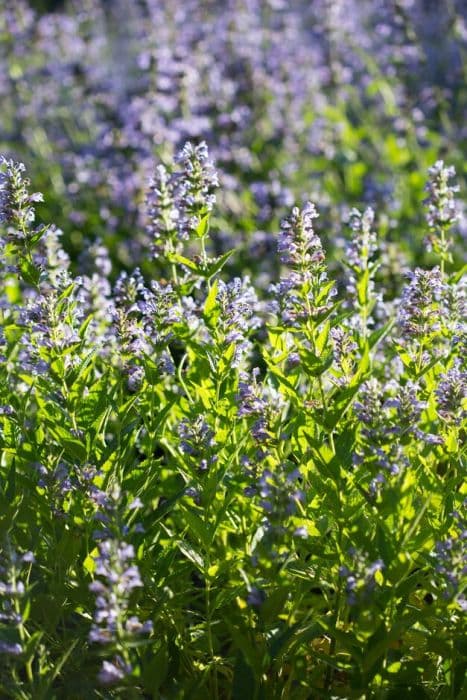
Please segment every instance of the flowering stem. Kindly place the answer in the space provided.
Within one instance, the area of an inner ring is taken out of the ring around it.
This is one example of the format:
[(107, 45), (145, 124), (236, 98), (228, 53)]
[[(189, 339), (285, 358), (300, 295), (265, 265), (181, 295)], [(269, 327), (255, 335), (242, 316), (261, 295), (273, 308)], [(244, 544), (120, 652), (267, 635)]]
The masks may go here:
[(206, 265), (207, 259), (206, 251), (205, 246), (205, 236), (202, 236), (200, 239), (201, 261), (202, 260), (203, 267)]

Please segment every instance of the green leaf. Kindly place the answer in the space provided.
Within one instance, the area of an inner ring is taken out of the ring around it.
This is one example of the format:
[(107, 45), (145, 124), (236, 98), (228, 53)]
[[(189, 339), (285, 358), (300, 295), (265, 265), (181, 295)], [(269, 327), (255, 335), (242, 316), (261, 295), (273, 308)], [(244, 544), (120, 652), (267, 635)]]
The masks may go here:
[(368, 345), (370, 349), (378, 345), (381, 340), (383, 340), (392, 328), (395, 322), (393, 318), (385, 324), (380, 328), (372, 332), (369, 336), (368, 341)]
[(166, 679), (169, 667), (169, 656), (167, 647), (165, 643), (162, 643), (161, 647), (153, 654), (151, 654), (149, 661), (143, 663), (142, 677), (146, 689), (151, 695), (153, 698), (153, 693), (158, 690)]
[(199, 270), (199, 274), (203, 277), (209, 280), (213, 277), (219, 272), (220, 272), (228, 260), (235, 252), (234, 250), (230, 250), (215, 260), (204, 268)]
[(339, 388), (332, 396), (329, 408), (324, 419), (324, 426), (330, 430), (334, 430), (335, 428), (343, 417), (346, 411), (351, 404), (360, 387), (360, 383), (355, 384), (355, 385), (343, 388)]
[(200, 517), (191, 509), (185, 507), (183, 514), (184, 519), (189, 528), (206, 550), (210, 547), (212, 540), (212, 535), (210, 529)]
[(200, 571), (205, 572), (205, 565), (204, 560), (200, 553), (195, 550), (190, 544), (185, 541), (180, 541), (176, 543), (178, 547), (184, 556), (192, 562)]
[(210, 215), (209, 213), (202, 217), (196, 229), (196, 235), (198, 238), (202, 238), (206, 237), (209, 231)]
[(28, 237), (28, 243), (31, 248), (35, 246), (42, 238), (47, 232), (48, 231), (50, 227), (48, 226), (40, 226), (34, 233)]
[(199, 274), (200, 270), (199, 266), (193, 261), (179, 254), (173, 253), (169, 253), (168, 258), (169, 262), (178, 263), (182, 265)]
[(216, 306), (217, 292), (218, 286), (217, 279), (211, 287), (208, 294), (204, 305), (203, 314), (206, 320), (210, 319), (212, 312)]
[(323, 356), (319, 357), (311, 352), (303, 353), (303, 365), (307, 374), (313, 377), (317, 377), (323, 374), (332, 365), (334, 357), (332, 350)]
[(44, 632), (38, 631), (31, 636), (23, 646), (23, 653), (22, 657), (25, 662), (26, 663), (30, 662), (34, 657), (38, 646), (40, 642)]
[(22, 259), (19, 265), (20, 272), (23, 279), (26, 283), (32, 286), (37, 287), (40, 280), (41, 275), (41, 271), (34, 264), (28, 260)]
[(232, 684), (232, 700), (255, 700), (256, 696), (256, 682), (255, 675), (251, 667), (246, 661), (241, 651), (240, 650), (237, 654)]

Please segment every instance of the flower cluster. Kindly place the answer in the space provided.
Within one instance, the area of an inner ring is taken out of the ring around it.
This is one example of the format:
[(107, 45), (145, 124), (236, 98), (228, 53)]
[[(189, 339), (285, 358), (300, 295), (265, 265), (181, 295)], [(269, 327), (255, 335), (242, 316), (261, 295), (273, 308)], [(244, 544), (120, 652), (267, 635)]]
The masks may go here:
[(29, 180), (22, 178), (26, 168), (23, 163), (17, 163), (2, 157), (0, 161), (0, 222), (8, 227), (8, 241), (23, 246), (30, 225), (34, 222), (35, 216), (34, 204), (43, 200), (42, 193), (29, 194)]
[(435, 391), (437, 403), (438, 412), (446, 421), (461, 425), (466, 417), (467, 381), (467, 372), (461, 368), (460, 362), (456, 362), (447, 372), (441, 375), (438, 385)]
[(131, 275), (122, 272), (115, 285), (113, 298), (110, 308), (112, 323), (107, 332), (108, 345), (118, 354), (118, 360), (127, 378), (128, 385), (133, 393), (141, 387), (144, 376), (144, 371), (140, 364), (142, 357), (155, 354), (154, 361), (163, 373), (173, 374), (174, 368), (168, 345), (172, 335), (172, 325), (178, 322), (182, 316), (180, 306), (170, 285), (162, 285), (153, 281), (150, 290), (146, 286), (140, 270), (136, 269)]
[[(266, 529), (279, 533), (284, 532), (286, 524), (291, 515), (296, 514), (300, 504), (305, 503), (305, 494), (301, 486), (302, 476), (298, 468), (293, 468), (288, 465), (282, 465), (277, 467), (264, 469), (259, 478), (256, 489), (260, 498), (259, 505), (263, 509)], [(298, 537), (303, 535), (301, 530), (296, 533)]]
[(324, 315), (332, 309), (331, 297), (337, 293), (333, 284), (328, 283), (326, 268), (324, 262), (325, 256), (320, 239), (314, 231), (313, 221), (318, 215), (314, 205), (308, 202), (302, 210), (296, 207), (292, 211), (291, 216), (282, 222), (282, 228), (278, 241), (278, 249), (282, 262), (290, 266), (289, 274), (281, 278), (279, 284), (272, 286), (271, 290), (275, 297), (272, 308), (279, 317), (282, 324), (287, 327), (297, 328)]
[(217, 459), (216, 449), (217, 447), (213, 430), (208, 425), (204, 417), (201, 414), (191, 421), (185, 418), (181, 420), (177, 427), (177, 431), (180, 441), (180, 448), (183, 454), (187, 455), (196, 467), (198, 472), (203, 473), (209, 470), (210, 466), (216, 463)]
[(349, 605), (354, 606), (358, 604), (366, 604), (370, 599), (377, 586), (381, 584), (382, 572), (386, 566), (381, 558), (372, 562), (366, 553), (353, 548), (348, 552), (352, 562), (351, 566), (343, 565), (339, 568), (339, 575), (345, 582), (345, 590)]
[(57, 277), (55, 288), (49, 288), (31, 298), (20, 311), (19, 323), (28, 330), (28, 334), (25, 338), (26, 343), (33, 335), (35, 346), (46, 348), (50, 351), (59, 351), (80, 342), (79, 327), (84, 315), (84, 310), (78, 303), (70, 289), (72, 284), (70, 277), (66, 272)]
[(460, 513), (456, 512), (454, 514), (456, 530), (456, 535), (437, 542), (432, 556), (435, 566), (435, 570), (442, 588), (442, 594), (445, 599), (457, 603), (462, 610), (467, 610), (467, 599), (465, 593), (465, 588), (467, 584), (467, 532), (465, 520)]
[(180, 167), (170, 172), (163, 166), (158, 166), (150, 187), (147, 205), (150, 222), (148, 228), (152, 241), (153, 251), (156, 256), (166, 257), (172, 253), (181, 251), (181, 241), (190, 239), (196, 232), (203, 218), (211, 212), (215, 201), (214, 191), (219, 185), (217, 173), (209, 156), (207, 145), (204, 141), (195, 147), (191, 142), (187, 142), (178, 155), (176, 161)]
[(333, 347), (334, 355), (334, 360), (342, 375), (337, 381), (342, 384), (348, 383), (352, 374), (355, 363), (355, 353), (358, 347), (351, 334), (339, 326), (330, 329), (330, 335)]
[(257, 328), (261, 322), (260, 318), (255, 314), (258, 304), (257, 295), (248, 278), (236, 278), (227, 283), (219, 280), (216, 299), (219, 309), (219, 317), (216, 326), (217, 333), (220, 333), (226, 345), (234, 345), (235, 348), (231, 366), (236, 367), (240, 365), (251, 349), (251, 343), (248, 338), (251, 330)]
[(376, 475), (370, 480), (369, 489), (372, 495), (378, 494), (386, 482), (389, 475), (399, 476), (409, 464), (409, 459), (403, 450), (408, 438), (419, 440), (426, 444), (435, 445), (443, 444), (443, 437), (423, 430), (423, 413), (427, 407), (427, 402), (420, 398), (420, 386), (410, 381), (403, 386), (394, 381), (381, 385), (375, 378), (364, 383), (354, 404), (354, 411), (361, 424), (361, 441), (353, 456), (355, 465), (361, 465), (363, 470), (368, 473), (373, 469), (378, 470)]
[(442, 160), (438, 160), (433, 166), (429, 168), (429, 178), (426, 188), (429, 197), (424, 201), (427, 206), (427, 221), (429, 226), (436, 231), (449, 228), (458, 220), (458, 214), (456, 206), (456, 195), (459, 190), (459, 186), (450, 184), (450, 180), (455, 177), (456, 173), (454, 166), (446, 166)]
[[(27, 552), (20, 554), (13, 550), (8, 539), (0, 551), (0, 631), (2, 635), (0, 642), (0, 654), (14, 657), (22, 654), (24, 637), (22, 633), (22, 629), (27, 605), (26, 598), (26, 587), (25, 582), (29, 576), (30, 568), (35, 559), (33, 552)], [(7, 630), (8, 634), (2, 634)]]
[(283, 220), (277, 246), (281, 261), (293, 269), (302, 270), (309, 270), (312, 265), (314, 270), (319, 271), (325, 257), (321, 242), (314, 230), (313, 222), (319, 215), (314, 204), (307, 202), (301, 211), (298, 207), (294, 207), (289, 218)]
[(149, 186), (147, 205), (149, 222), (148, 227), (148, 232), (152, 240), (152, 252), (157, 257), (161, 255), (166, 256), (179, 248), (177, 241), (177, 226), (180, 213), (175, 201), (174, 182), (164, 165), (159, 164)]
[(404, 288), (400, 302), (398, 313), (398, 322), (403, 341), (414, 347), (416, 352), (440, 330), (442, 321), (440, 318), (441, 304), (445, 286), (442, 279), (440, 268), (436, 267), (430, 270), (425, 270), (418, 268), (408, 273), (409, 283)]
[(90, 590), (96, 594), (96, 610), (92, 627), (89, 636), (90, 641), (102, 644), (110, 644), (121, 640), (122, 635), (126, 634), (131, 635), (150, 631), (153, 626), (149, 623), (141, 624), (136, 616), (127, 617), (127, 607), (129, 598), (133, 590), (143, 586), (138, 568), (134, 563), (135, 555), (133, 546), (123, 542), (116, 542), (112, 540), (104, 540), (98, 544), (99, 553), (95, 559), (96, 566), (95, 574), (101, 578), (90, 584)]
[[(117, 531), (120, 506), (120, 490), (116, 489), (108, 494), (93, 485), (95, 473), (91, 468), (87, 479), (90, 497), (100, 507), (94, 517), (103, 524), (103, 529), (98, 530), (93, 534), (97, 540), (98, 553), (94, 556), (95, 568), (95, 578), (89, 586), (89, 590), (96, 595), (93, 621), (89, 634), (89, 641), (106, 646), (111, 651), (115, 651), (115, 656), (112, 662), (104, 661), (99, 678), (104, 685), (121, 680), (132, 672), (128, 647), (131, 640), (152, 632), (153, 624), (150, 620), (142, 623), (136, 615), (128, 615), (132, 595), (135, 590), (143, 587), (139, 569), (135, 561), (135, 551), (133, 546), (122, 539), (128, 532), (126, 525), (121, 533)], [(141, 502), (137, 499), (128, 506), (130, 510), (140, 507)]]
[(270, 440), (274, 439), (274, 432), (275, 424), (281, 413), (284, 407), (284, 403), (278, 395), (271, 394), (271, 391), (262, 383), (258, 381), (260, 371), (259, 368), (254, 368), (250, 374), (246, 372), (241, 372), (239, 376), (237, 400), (238, 406), (237, 414), (239, 418), (254, 418), (251, 433), (255, 441), (260, 444), (267, 444)]
[(179, 233), (182, 238), (189, 238), (197, 229), (203, 216), (211, 212), (216, 199), (214, 193), (219, 185), (218, 175), (213, 163), (210, 159), (207, 144), (203, 142), (196, 146), (188, 141), (178, 155), (177, 161), (182, 167), (181, 171), (177, 176), (177, 194), (183, 214), (178, 224)]
[(354, 325), (357, 321), (357, 328), (360, 334), (365, 336), (368, 327), (375, 323), (371, 314), (375, 305), (379, 299), (375, 292), (375, 276), (378, 266), (374, 259), (378, 249), (376, 235), (373, 229), (375, 215), (373, 210), (369, 207), (362, 213), (356, 209), (351, 210), (348, 223), (351, 231), (351, 240), (346, 243), (343, 262), (348, 271), (346, 278), (346, 291), (348, 296), (345, 301), (346, 307), (354, 309), (357, 313), (349, 319), (349, 323)]

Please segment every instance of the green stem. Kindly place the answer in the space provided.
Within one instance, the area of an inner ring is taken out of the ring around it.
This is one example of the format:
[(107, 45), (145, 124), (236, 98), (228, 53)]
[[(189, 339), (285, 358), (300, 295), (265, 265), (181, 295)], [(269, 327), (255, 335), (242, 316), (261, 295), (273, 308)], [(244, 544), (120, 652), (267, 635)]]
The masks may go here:
[(201, 258), (203, 266), (205, 266), (207, 261), (207, 258), (205, 246), (205, 236), (200, 237), (200, 246)]
[(446, 247), (445, 230), (443, 226), (441, 229), (441, 257), (440, 266), (441, 276), (442, 280), (444, 280), (445, 272), (445, 253)]
[(218, 700), (219, 696), (217, 669), (214, 654), (214, 649), (212, 631), (211, 627), (212, 623), (211, 596), (211, 586), (209, 578), (210, 560), (208, 551), (206, 554), (206, 566), (205, 587), (205, 599), (206, 621), (206, 630), (209, 654), (213, 667), (213, 672), (209, 675), (212, 683), (211, 696), (214, 700)]

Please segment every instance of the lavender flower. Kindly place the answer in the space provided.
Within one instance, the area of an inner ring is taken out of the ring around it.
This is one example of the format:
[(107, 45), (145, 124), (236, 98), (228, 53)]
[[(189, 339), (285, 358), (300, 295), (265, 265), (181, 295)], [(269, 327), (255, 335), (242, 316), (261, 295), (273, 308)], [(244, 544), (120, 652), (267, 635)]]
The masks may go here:
[(140, 271), (136, 270), (131, 276), (121, 275), (117, 283), (116, 293), (117, 303), (113, 311), (114, 332), (118, 341), (117, 347), (125, 374), (127, 375), (131, 391), (136, 391), (141, 384), (143, 377), (143, 369), (134, 361), (149, 355), (162, 374), (174, 374), (175, 368), (169, 347), (170, 342), (174, 335), (174, 327), (185, 318), (181, 303), (172, 286), (152, 281), (149, 289), (145, 286)]
[(162, 285), (152, 280), (150, 290), (144, 288), (141, 290), (143, 299), (138, 304), (138, 309), (142, 314), (143, 322), (148, 333), (158, 334), (176, 324), (181, 322), (183, 316), (181, 308), (176, 295), (171, 285)]
[[(137, 616), (129, 614), (130, 602), (134, 590), (144, 587), (136, 561), (134, 547), (123, 539), (129, 534), (130, 528), (121, 524), (123, 503), (120, 489), (117, 484), (108, 494), (93, 483), (99, 473), (93, 466), (87, 465), (79, 475), (90, 502), (95, 507), (94, 518), (101, 528), (94, 532), (94, 537), (97, 541), (98, 554), (94, 557), (95, 565), (95, 579), (88, 587), (95, 595), (95, 610), (89, 636), (91, 642), (107, 646), (111, 650), (118, 652), (112, 662), (104, 662), (99, 677), (100, 683), (110, 684), (123, 679), (132, 673), (132, 669), (128, 648), (131, 641), (151, 632), (153, 627), (151, 620), (141, 623)], [(126, 506), (130, 511), (141, 506), (139, 499), (134, 499)], [(135, 532), (141, 530), (137, 524), (132, 527)]]
[(215, 200), (214, 190), (219, 186), (217, 173), (209, 156), (207, 145), (204, 141), (195, 146), (188, 141), (175, 158), (179, 168), (174, 167), (170, 172), (163, 166), (159, 165), (151, 182), (147, 200), (147, 207), (149, 220), (148, 231), (152, 239), (152, 249), (155, 256), (166, 258), (172, 253), (180, 253), (182, 249), (181, 242), (190, 239), (197, 230), (202, 218), (211, 213)]
[(37, 267), (43, 271), (43, 277), (47, 279), (42, 281), (41, 289), (48, 287), (52, 288), (56, 288), (65, 277), (64, 273), (69, 270), (70, 264), (70, 258), (62, 246), (61, 239), (63, 232), (54, 226), (50, 226), (42, 237), (35, 245), (33, 256), (34, 261)]
[(236, 278), (230, 282), (225, 283), (220, 279), (218, 283), (217, 300), (220, 313), (216, 328), (223, 336), (226, 344), (235, 346), (234, 356), (232, 360), (232, 366), (236, 367), (240, 365), (245, 355), (249, 352), (251, 345), (248, 336), (251, 330), (258, 327), (261, 322), (254, 312), (258, 302), (255, 290), (251, 285), (248, 278)]
[(408, 340), (419, 340), (429, 337), (441, 328), (439, 315), (440, 303), (444, 290), (440, 269), (436, 267), (431, 270), (425, 270), (418, 268), (408, 274), (409, 284), (404, 288), (399, 308), (398, 317), (399, 325), (404, 338)]
[(162, 255), (166, 258), (169, 253), (175, 252), (180, 249), (177, 243), (178, 229), (178, 221), (180, 217), (180, 212), (176, 200), (174, 179), (163, 165), (158, 165), (154, 177), (151, 181), (147, 201), (148, 214), (150, 222), (147, 228), (152, 240), (152, 251), (155, 257)]
[[(0, 624), (8, 629), (12, 634), (11, 640), (0, 642), (0, 654), (12, 656), (19, 656), (23, 651), (22, 640), (24, 636), (23, 626), (27, 592), (25, 582), (29, 575), (28, 570), (34, 562), (34, 556), (32, 552), (26, 552), (19, 555), (12, 547), (7, 539), (0, 551)], [(17, 641), (13, 641), (13, 637), (17, 637)]]
[(282, 466), (264, 470), (258, 480), (257, 489), (260, 498), (259, 503), (265, 514), (265, 523), (267, 528), (282, 533), (289, 517), (297, 512), (298, 504), (304, 502), (306, 496), (300, 486), (302, 476), (299, 469)]
[(379, 495), (391, 476), (396, 477), (409, 467), (410, 461), (404, 451), (408, 435), (427, 444), (443, 444), (443, 439), (439, 436), (426, 433), (422, 428), (422, 417), (427, 404), (419, 398), (420, 388), (418, 384), (410, 382), (403, 386), (391, 381), (383, 386), (374, 378), (363, 384), (356, 402), (354, 404), (354, 410), (361, 423), (361, 441), (353, 456), (355, 466), (359, 466), (368, 473), (374, 469), (378, 470), (375, 476), (370, 480), (369, 489), (373, 496)]
[(152, 622), (141, 624), (136, 616), (127, 617), (130, 596), (134, 590), (143, 586), (138, 567), (134, 562), (135, 554), (133, 546), (125, 542), (112, 539), (107, 539), (98, 544), (99, 553), (95, 558), (96, 567), (95, 573), (99, 578), (92, 582), (89, 587), (92, 592), (96, 594), (96, 609), (94, 615), (94, 620), (89, 635), (89, 641), (101, 644), (109, 644), (124, 643), (125, 639), (140, 634), (149, 633), (152, 629)]
[(377, 575), (384, 570), (385, 565), (382, 559), (378, 559), (373, 562), (369, 562), (368, 554), (352, 549), (348, 551), (352, 562), (350, 566), (344, 565), (339, 568), (339, 576), (345, 580), (345, 590), (347, 594), (347, 601), (349, 605), (366, 604), (373, 594), (378, 583), (377, 579)]
[(238, 417), (255, 416), (263, 414), (267, 408), (267, 402), (264, 397), (261, 385), (258, 384), (259, 368), (253, 368), (251, 376), (245, 372), (240, 373), (238, 388), (238, 400), (239, 404)]
[(131, 674), (132, 670), (132, 666), (124, 661), (121, 656), (115, 656), (112, 662), (105, 660), (103, 661), (101, 670), (98, 675), (98, 680), (102, 685), (107, 686), (114, 685), (120, 681), (123, 680)]
[(214, 432), (208, 425), (204, 417), (200, 415), (192, 421), (185, 418), (178, 424), (177, 430), (180, 440), (180, 449), (195, 464), (198, 471), (202, 473), (207, 471), (217, 460), (217, 455), (215, 451), (217, 444), (214, 438)]
[(31, 249), (48, 230), (45, 226), (32, 227), (35, 217), (34, 203), (42, 201), (42, 195), (38, 193), (28, 194), (29, 180), (22, 178), (25, 170), (24, 164), (6, 160), (4, 157), (0, 157), (0, 223), (6, 227), (6, 238), (2, 242), (3, 247), (5, 243), (10, 244), (12, 253), (15, 257), (16, 269), (27, 283), (37, 284), (40, 278), (40, 268), (32, 263)]
[(259, 368), (253, 368), (251, 375), (246, 372), (241, 372), (239, 378), (237, 400), (238, 407), (237, 414), (239, 418), (254, 418), (251, 430), (254, 440), (259, 443), (267, 443), (273, 439), (275, 426), (284, 408), (284, 400), (269, 387), (258, 382)]
[(415, 431), (422, 412), (426, 407), (426, 402), (422, 401), (418, 398), (418, 393), (420, 388), (416, 383), (408, 381), (404, 386), (397, 387), (397, 393), (384, 401), (383, 405), (384, 409), (396, 409), (396, 416), (393, 420), (394, 424), (391, 433), (409, 433)]
[(455, 512), (454, 514), (455, 521), (456, 535), (437, 542), (432, 557), (435, 566), (435, 570), (442, 587), (442, 595), (446, 600), (456, 602), (465, 612), (467, 609), (467, 599), (465, 593), (465, 589), (467, 582), (467, 530), (465, 521), (459, 513)]
[(331, 297), (336, 293), (333, 284), (327, 281), (326, 268), (324, 264), (325, 256), (320, 239), (315, 233), (313, 227), (313, 219), (318, 216), (313, 204), (307, 203), (303, 209), (294, 208), (290, 217), (282, 222), (282, 228), (278, 242), (278, 250), (282, 261), (292, 268), (288, 275), (282, 277), (278, 285), (272, 285), (270, 290), (275, 296), (272, 309), (279, 317), (284, 326), (298, 328), (332, 309)]
[(127, 382), (128, 390), (132, 393), (137, 392), (141, 387), (143, 383), (144, 379), (144, 371), (143, 367), (135, 365), (128, 365), (127, 370)]
[(213, 163), (209, 158), (207, 143), (203, 142), (195, 146), (188, 141), (177, 156), (177, 162), (182, 165), (182, 170), (179, 176), (177, 193), (182, 211), (182, 216), (178, 223), (179, 235), (183, 238), (190, 237), (197, 228), (203, 216), (212, 211), (215, 200), (214, 190), (219, 186), (218, 176)]
[(302, 210), (294, 206), (290, 218), (282, 220), (282, 228), (278, 240), (278, 251), (282, 262), (293, 268), (304, 270), (309, 269), (311, 265), (319, 267), (325, 258), (320, 239), (314, 232), (313, 220), (319, 217), (314, 204), (307, 202)]
[(40, 193), (29, 194), (28, 189), (30, 182), (22, 177), (26, 167), (21, 163), (16, 163), (1, 156), (0, 161), (0, 223), (5, 224), (9, 227), (8, 238), (10, 242), (18, 242), (21, 246), (24, 242), (25, 232), (35, 219), (34, 203), (44, 201)]
[(460, 425), (463, 421), (466, 415), (467, 381), (467, 372), (461, 369), (460, 362), (458, 362), (446, 372), (441, 375), (438, 386), (435, 391), (439, 414), (447, 421)]
[(450, 341), (457, 351), (458, 355), (461, 357), (467, 354), (467, 328), (466, 317), (467, 319), (466, 306), (467, 278), (464, 274), (459, 281), (447, 285), (444, 289), (442, 314), (443, 318), (443, 324), (446, 329)]
[(36, 344), (42, 347), (60, 349), (79, 343), (81, 339), (78, 332), (80, 324), (83, 319), (83, 312), (71, 293), (64, 298), (64, 294), (72, 284), (68, 275), (64, 274), (57, 279), (56, 288), (47, 290), (44, 294), (36, 294), (20, 312), (19, 323), (28, 328), (33, 337)]
[(335, 327), (330, 330), (330, 334), (333, 346), (334, 354), (334, 360), (337, 366), (343, 374), (342, 383), (349, 381), (355, 362), (355, 352), (358, 348), (357, 343), (353, 340), (352, 336), (341, 327)]
[(130, 309), (136, 304), (141, 294), (145, 289), (145, 284), (140, 269), (136, 268), (130, 276), (124, 271), (121, 272), (114, 287), (113, 294), (115, 300), (118, 305)]
[(347, 323), (356, 327), (361, 335), (365, 337), (369, 326), (373, 324), (372, 312), (376, 304), (381, 301), (380, 296), (375, 294), (375, 285), (374, 278), (379, 265), (374, 260), (375, 253), (378, 251), (376, 233), (372, 230), (375, 215), (371, 208), (367, 208), (362, 214), (356, 209), (351, 210), (349, 220), (349, 225), (352, 237), (345, 247), (343, 262), (348, 271), (346, 282), (347, 297), (344, 304), (358, 312), (349, 319)]
[(455, 196), (459, 189), (458, 185), (451, 185), (449, 181), (456, 175), (455, 166), (446, 166), (442, 160), (438, 160), (428, 171), (430, 177), (426, 186), (428, 197), (424, 202), (427, 206), (427, 221), (431, 229), (439, 230), (447, 229), (457, 221), (458, 217)]
[(355, 412), (359, 420), (362, 424), (362, 434), (367, 440), (376, 444), (386, 441), (387, 436), (392, 434), (392, 428), (388, 421), (388, 417), (383, 410), (384, 400), (384, 395), (382, 386), (374, 377), (363, 384), (360, 390), (358, 397), (353, 406)]
[(359, 272), (363, 272), (370, 267), (370, 261), (378, 249), (376, 235), (372, 228), (374, 223), (375, 215), (374, 210), (369, 207), (362, 213), (355, 208), (351, 210), (349, 218), (349, 225), (352, 232), (352, 238), (348, 243), (345, 250), (345, 264), (349, 266), (355, 273)]

